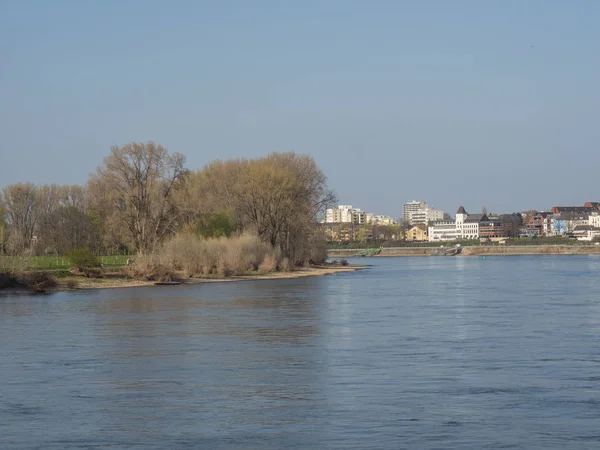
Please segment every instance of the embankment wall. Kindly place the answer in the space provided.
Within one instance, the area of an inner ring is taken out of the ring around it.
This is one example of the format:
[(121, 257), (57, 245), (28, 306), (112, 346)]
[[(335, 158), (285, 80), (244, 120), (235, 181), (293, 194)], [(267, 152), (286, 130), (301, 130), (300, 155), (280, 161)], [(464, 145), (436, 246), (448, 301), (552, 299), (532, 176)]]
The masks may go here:
[[(493, 255), (518, 255), (571, 254), (600, 254), (600, 246), (592, 245), (527, 245), (523, 246), (478, 246), (464, 247), (460, 256)], [(440, 256), (440, 247), (396, 247), (394, 248), (384, 248), (378, 256)], [(355, 256), (363, 249), (331, 249), (327, 252), (330, 258), (346, 258)]]

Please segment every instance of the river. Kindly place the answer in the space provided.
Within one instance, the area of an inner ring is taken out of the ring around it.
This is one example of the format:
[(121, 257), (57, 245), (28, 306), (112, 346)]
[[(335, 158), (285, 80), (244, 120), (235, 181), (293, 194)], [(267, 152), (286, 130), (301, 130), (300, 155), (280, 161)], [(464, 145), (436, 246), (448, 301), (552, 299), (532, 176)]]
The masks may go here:
[(373, 258), (360, 260), (374, 265), (359, 272), (304, 279), (67, 292), (43, 296), (0, 296), (0, 449), (157, 449), (302, 448), (363, 449), (600, 448), (600, 256), (474, 257)]

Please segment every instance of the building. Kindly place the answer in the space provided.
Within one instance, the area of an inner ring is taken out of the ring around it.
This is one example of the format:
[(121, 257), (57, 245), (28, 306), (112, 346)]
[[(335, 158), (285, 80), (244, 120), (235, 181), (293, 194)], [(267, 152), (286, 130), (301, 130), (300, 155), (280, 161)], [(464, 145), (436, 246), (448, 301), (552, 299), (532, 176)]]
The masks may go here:
[(374, 225), (386, 225), (384, 226), (396, 225), (396, 222), (392, 217), (384, 215), (372, 215), (371, 222), (367, 222), (367, 223), (371, 223)]
[(591, 207), (599, 210), (600, 212), (600, 202), (586, 202), (584, 205), (584, 207)]
[(591, 213), (593, 214), (588, 217), (588, 224), (594, 227), (600, 228), (600, 213)]
[(551, 212), (538, 212), (528, 216), (526, 225), (526, 229), (531, 230), (536, 230), (538, 235), (547, 234), (548, 223), (547, 218), (554, 214)]
[(428, 241), (440, 241), (462, 239), (479, 239), (480, 235), (480, 228), (485, 227), (486, 233), (491, 233), (496, 222), (489, 219), (486, 214), (468, 214), (462, 205), (460, 206), (456, 214), (456, 218), (454, 221), (450, 220), (444, 220), (432, 222), (428, 228)]
[(340, 205), (336, 208), (327, 209), (322, 223), (331, 224), (349, 224), (351, 223), (357, 225), (371, 224), (378, 225), (393, 225), (397, 223), (389, 216), (381, 215), (377, 215), (363, 211), (359, 208), (355, 208), (351, 205)]
[(493, 239), (505, 237), (506, 233), (504, 225), (500, 220), (494, 219), (490, 219), (487, 221), (482, 221), (479, 225), (479, 239)]
[(589, 225), (579, 225), (574, 228), (572, 233), (574, 238), (583, 241), (591, 241), (596, 238), (600, 236), (600, 228)]
[[(598, 208), (591, 206), (556, 206), (552, 208), (552, 213), (557, 214), (564, 214), (585, 215), (590, 215), (594, 212), (598, 212)], [(589, 204), (592, 205), (591, 201)]]
[(405, 203), (403, 207), (403, 217), (405, 221), (410, 222), (411, 218), (411, 214), (412, 212), (416, 212), (420, 210), (428, 208), (427, 203), (422, 201), (410, 201), (412, 202)]
[(336, 208), (331, 208), (326, 210), (324, 223), (355, 223), (354, 213), (360, 213), (360, 209), (356, 209), (351, 206), (353, 205), (340, 205)]
[(359, 225), (366, 224), (367, 222), (367, 214), (359, 209), (354, 209), (351, 214), (351, 220), (353, 224)]
[(405, 236), (406, 241), (428, 241), (427, 227), (424, 225), (416, 225), (406, 231)]
[(505, 237), (519, 237), (519, 231), (522, 225), (523, 219), (521, 213), (514, 213), (512, 214), (502, 214), (494, 218), (489, 219), (496, 219), (503, 224), (504, 229)]
[(592, 215), (587, 215), (579, 213), (563, 213), (550, 216), (550, 226), (551, 234), (555, 236), (558, 235), (562, 235), (572, 233), (576, 227), (584, 225), (589, 225), (589, 220)]
[(460, 239), (460, 235), (457, 229), (456, 221), (452, 220), (443, 220), (434, 222), (428, 226), (428, 239), (430, 242), (437, 241), (452, 241), (458, 239)]
[(324, 232), (327, 240), (331, 242), (350, 242), (355, 240), (356, 230), (354, 224), (328, 223), (321, 224), (324, 228)]
[(420, 224), (427, 225), (429, 222), (443, 220), (444, 218), (444, 211), (431, 209), (426, 202), (418, 201), (412, 201), (404, 205), (404, 211), (403, 218), (412, 226)]

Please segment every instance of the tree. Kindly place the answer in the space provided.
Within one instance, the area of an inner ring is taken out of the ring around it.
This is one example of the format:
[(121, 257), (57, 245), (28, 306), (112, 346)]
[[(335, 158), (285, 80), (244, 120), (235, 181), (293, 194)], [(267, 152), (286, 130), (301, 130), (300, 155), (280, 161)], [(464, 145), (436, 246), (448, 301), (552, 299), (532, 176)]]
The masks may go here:
[(193, 198), (199, 198), (199, 209), (210, 212), (226, 209), (232, 214), (239, 232), (248, 231), (255, 233), (265, 242), (278, 248), (296, 264), (315, 259), (310, 253), (312, 248), (317, 248), (316, 242), (325, 238), (317, 232), (317, 217), (331, 204), (335, 202), (335, 194), (328, 189), (325, 176), (311, 157), (289, 153), (274, 153), (265, 157), (252, 160), (241, 159), (224, 162), (218, 161), (209, 165), (195, 176)]
[(6, 237), (7, 227), (4, 208), (1, 201), (2, 197), (2, 193), (0, 191), (0, 255), (3, 255), (6, 251)]
[(185, 157), (178, 153), (171, 154), (163, 147), (152, 142), (146, 143), (131, 143), (121, 147), (112, 146), (110, 154), (89, 181), (89, 188), (92, 192), (100, 213), (106, 221), (107, 233), (113, 232), (127, 240), (141, 253), (151, 252), (167, 236), (174, 233), (182, 212), (182, 206), (176, 193), (184, 187), (188, 172), (184, 167)]
[(19, 254), (23, 253), (31, 248), (38, 217), (37, 215), (38, 193), (38, 189), (31, 183), (21, 183), (8, 186), (2, 190), (2, 204), (5, 211), (6, 224), (8, 229), (8, 248), (15, 254)]
[(210, 237), (214, 238), (223, 237), (229, 237), (236, 231), (236, 225), (232, 216), (228, 211), (219, 211), (215, 213), (200, 214), (199, 220), (197, 221), (196, 228), (196, 232), (201, 236), (206, 238)]

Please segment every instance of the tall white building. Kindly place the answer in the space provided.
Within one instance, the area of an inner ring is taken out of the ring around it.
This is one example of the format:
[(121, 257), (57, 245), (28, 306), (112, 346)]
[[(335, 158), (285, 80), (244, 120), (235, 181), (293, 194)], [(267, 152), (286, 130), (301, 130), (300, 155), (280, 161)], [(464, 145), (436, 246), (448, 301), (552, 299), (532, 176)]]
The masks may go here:
[(418, 201), (412, 201), (404, 205), (404, 209), (403, 218), (413, 226), (418, 225), (426, 225), (430, 222), (443, 220), (445, 211), (430, 209), (426, 202)]
[(426, 202), (420, 201), (410, 201), (412, 202), (405, 203), (403, 207), (403, 217), (405, 220), (410, 222), (411, 218), (411, 213), (416, 212), (423, 209), (427, 209), (428, 207)]

